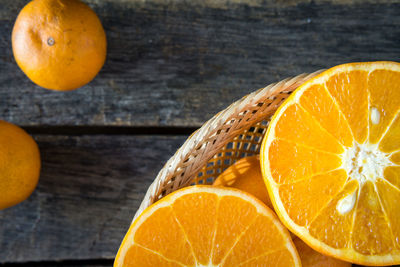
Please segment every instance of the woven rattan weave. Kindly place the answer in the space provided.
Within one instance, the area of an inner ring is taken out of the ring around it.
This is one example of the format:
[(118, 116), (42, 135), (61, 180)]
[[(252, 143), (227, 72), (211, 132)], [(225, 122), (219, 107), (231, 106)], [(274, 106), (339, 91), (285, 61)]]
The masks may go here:
[(271, 117), (284, 100), (289, 96), (291, 92), (307, 80), (322, 72), (318, 71), (310, 74), (303, 74), (269, 85), (250, 94), (237, 101), (224, 110), (217, 114), (191, 135), (181, 147), (167, 162), (149, 188), (136, 214), (134, 220), (146, 208), (159, 199), (176, 190), (192, 184), (211, 184), (220, 173), (238, 159), (246, 156), (258, 153), (262, 139)]

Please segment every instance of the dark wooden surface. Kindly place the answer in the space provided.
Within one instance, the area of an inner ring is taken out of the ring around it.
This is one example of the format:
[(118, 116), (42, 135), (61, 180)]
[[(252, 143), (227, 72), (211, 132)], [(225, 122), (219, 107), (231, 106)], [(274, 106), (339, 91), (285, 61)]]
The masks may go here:
[(400, 62), (400, 4), (398, 0), (375, 1), (349, 0), (224, 0), (214, 1), (191, 0), (85, 0), (100, 17), (108, 37), (108, 51), (106, 64), (98, 76), (89, 85), (72, 92), (54, 92), (39, 88), (30, 82), (18, 68), (12, 56), (10, 37), (13, 24), (18, 12), (29, 1), (23, 0), (0, 0), (0, 118), (25, 127), (39, 143), (43, 160), (43, 167), (38, 188), (28, 200), (19, 205), (0, 212), (0, 266), (91, 266), (96, 267), (111, 266), (113, 258), (146, 189), (166, 161), (184, 141), (189, 134), (216, 113), (247, 93), (283, 78), (351, 61), (394, 60)]
[(119, 245), (146, 190), (163, 164), (185, 139), (186, 136), (155, 136), (96, 135), (88, 136), (34, 135), (41, 151), (43, 168), (38, 188), (28, 200), (15, 207), (0, 211), (0, 248), (0, 262), (51, 261), (86, 259), (110, 259), (114, 257)]
[(87, 0), (101, 18), (108, 37), (108, 51), (106, 64), (100, 74), (90, 85), (73, 92), (61, 93), (44, 90), (32, 84), (18, 68), (13, 59), (10, 42), (10, 35), (14, 21), (19, 11), (27, 0), (1, 0), (0, 45), (0, 117), (24, 125), (69, 125), (172, 126), (199, 126), (206, 120), (233, 101), (258, 88), (283, 78), (305, 72), (310, 72), (349, 61), (400, 60), (400, 2), (393, 0), (379, 5), (364, 1), (275, 1), (247, 0), (242, 4), (231, 3), (227, 0), (210, 1), (196, 0), (189, 1), (177, 0), (111, 0), (103, 1)]
[(30, 262), (16, 263), (12, 263), (0, 264), (0, 266), (5, 267), (55, 267), (53, 266), (62, 267), (111, 267), (113, 264), (113, 260), (101, 259), (97, 259), (99, 260), (74, 260), (52, 261)]

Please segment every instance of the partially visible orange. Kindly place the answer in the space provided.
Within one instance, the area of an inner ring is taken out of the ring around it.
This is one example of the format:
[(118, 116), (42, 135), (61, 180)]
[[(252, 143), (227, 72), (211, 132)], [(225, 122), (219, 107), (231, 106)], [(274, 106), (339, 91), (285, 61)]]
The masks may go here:
[[(263, 202), (269, 207), (273, 209), (262, 175), (260, 166), (259, 155), (242, 158), (233, 164), (220, 174), (214, 182), (213, 186), (224, 186), (236, 188), (244, 191), (256, 197)], [(308, 246), (300, 239), (293, 235), (291, 236), (298, 252), (303, 267), (351, 267), (351, 263), (339, 260), (332, 257), (326, 256), (314, 250)]]
[(400, 96), (400, 64), (395, 62), (367, 62), (340, 65), (325, 71), (302, 85), (283, 103), (272, 118), (261, 147), (260, 157), (262, 172), (276, 212), (287, 227), (315, 250), (340, 259), (363, 265), (392, 265), (400, 263)]
[(301, 259), (302, 267), (350, 267), (353, 265), (349, 262), (343, 261), (322, 254), (318, 252), (311, 248), (298, 237), (292, 238)]
[(33, 0), (24, 7), (19, 14), (15, 23), (12, 34), (12, 44), (14, 56), (18, 65), (27, 76), (35, 83), (44, 88), (56, 90), (73, 90), (86, 84), (94, 78), (103, 66), (106, 56), (106, 36), (100, 20), (91, 8), (79, 0)]
[(229, 167), (217, 177), (213, 184), (215, 186), (220, 186), (231, 187), (236, 188), (251, 194), (266, 204), (269, 208), (273, 209), (273, 206), (269, 197), (267, 189), (263, 179), (260, 166), (259, 155), (244, 157), (233, 164)]
[(289, 234), (272, 211), (251, 195), (235, 189), (207, 186), (191, 186), (174, 192), (163, 198), (148, 208), (134, 221), (124, 239), (119, 250), (114, 263), (114, 267), (129, 267), (138, 266), (142, 267), (167, 266), (218, 266), (222, 267), (233, 266), (274, 266), (278, 267), (301, 266), (300, 261)]
[(19, 127), (4, 121), (0, 121), (0, 210), (10, 207), (19, 203), (26, 199), (34, 190), (38, 182), (40, 170), (40, 155), (38, 147), (32, 137)]

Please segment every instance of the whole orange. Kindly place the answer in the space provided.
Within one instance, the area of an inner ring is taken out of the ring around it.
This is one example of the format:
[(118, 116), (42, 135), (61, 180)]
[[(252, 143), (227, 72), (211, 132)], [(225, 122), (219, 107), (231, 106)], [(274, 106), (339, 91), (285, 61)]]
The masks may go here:
[(106, 36), (100, 20), (91, 8), (79, 0), (35, 0), (28, 3), (20, 12), (15, 23), (12, 34), (12, 44), (14, 56), (18, 65), (27, 76), (35, 83), (44, 88), (63, 91), (76, 89), (90, 82), (97, 74), (104, 64), (106, 56)]
[(38, 182), (40, 170), (40, 155), (38, 147), (36, 143), (31, 136), (26, 133), (23, 129), (10, 123), (0, 120), (0, 210), (10, 207), (19, 203), (26, 199), (34, 190)]
[(273, 209), (273, 206), (269, 197), (267, 189), (263, 179), (260, 166), (259, 155), (255, 155), (242, 158), (236, 162), (220, 174), (213, 184), (215, 186), (233, 187), (251, 194), (266, 204), (269, 208)]

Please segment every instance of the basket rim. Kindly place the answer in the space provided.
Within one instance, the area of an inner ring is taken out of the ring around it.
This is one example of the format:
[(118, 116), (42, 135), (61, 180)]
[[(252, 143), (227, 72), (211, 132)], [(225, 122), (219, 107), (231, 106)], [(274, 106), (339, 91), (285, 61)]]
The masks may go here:
[[(262, 99), (270, 99), (283, 92), (290, 93), (306, 81), (320, 74), (325, 69), (321, 69), (312, 73), (305, 73), (284, 79), (278, 82), (272, 83), (265, 87), (248, 94), (231, 104), (226, 108), (216, 114), (202, 125), (202, 126), (190, 135), (182, 145), (165, 164), (149, 187), (139, 207), (136, 212), (132, 222), (149, 206), (155, 202), (163, 188), (171, 179), (177, 171), (181, 171), (179, 164), (188, 160), (195, 149), (206, 149), (207, 145), (207, 140), (217, 132), (223, 126), (229, 124), (232, 120), (232, 116), (244, 111), (244, 108), (252, 104), (262, 103)], [(183, 187), (178, 186), (174, 186), (173, 191)], [(211, 154), (205, 162), (205, 163), (213, 157)], [(261, 117), (257, 122), (263, 121)], [(224, 145), (230, 141), (228, 139), (224, 144)]]

